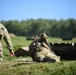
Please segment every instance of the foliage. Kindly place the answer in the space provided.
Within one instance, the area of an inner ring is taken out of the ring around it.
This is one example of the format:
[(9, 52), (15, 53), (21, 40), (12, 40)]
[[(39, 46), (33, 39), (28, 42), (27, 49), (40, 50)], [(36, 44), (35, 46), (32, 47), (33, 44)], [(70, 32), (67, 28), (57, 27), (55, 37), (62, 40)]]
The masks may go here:
[(44, 32), (49, 36), (55, 37), (66, 38), (76, 37), (76, 20), (74, 19), (69, 19), (65, 20), (61, 19), (59, 21), (55, 20), (49, 20), (43, 19), (39, 19), (35, 20), (32, 19), (28, 20), (16, 21), (18, 20), (11, 21), (13, 20), (7, 21), (3, 21), (2, 19), (1, 23), (5, 25), (5, 26), (11, 34), (12, 33), (13, 33), (19, 36), (19, 35), (22, 36), (37, 36), (35, 35), (39, 36), (40, 34), (40, 33)]

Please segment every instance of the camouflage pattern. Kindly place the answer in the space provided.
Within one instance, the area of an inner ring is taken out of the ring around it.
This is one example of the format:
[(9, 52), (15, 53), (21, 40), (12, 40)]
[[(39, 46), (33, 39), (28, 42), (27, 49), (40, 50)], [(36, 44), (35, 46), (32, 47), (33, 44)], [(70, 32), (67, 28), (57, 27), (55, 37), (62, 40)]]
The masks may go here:
[(44, 33), (42, 33), (40, 37), (41, 38), (36, 41), (33, 41), (31, 45), (29, 47), (30, 51), (29, 49), (30, 53), (30, 54), (34, 61), (41, 62), (59, 62), (60, 61), (60, 57), (57, 56), (50, 48), (48, 41), (48, 36)]
[(2, 45), (0, 42), (0, 65), (2, 63), (3, 59), (2, 60), (3, 57), (2, 48), (3, 50)]
[[(11, 39), (6, 28), (4, 27), (5, 26), (0, 23), (0, 40), (3, 39), (4, 39), (8, 47), (10, 53), (13, 49), (13, 45), (12, 47)], [(2, 50), (2, 46), (0, 41), (0, 60), (1, 62), (3, 57)]]
[(40, 62), (59, 62), (60, 60), (60, 58), (56, 55), (54, 54), (46, 48), (42, 47), (42, 50), (38, 52), (36, 52), (34, 56), (35, 56), (34, 59), (35, 61)]

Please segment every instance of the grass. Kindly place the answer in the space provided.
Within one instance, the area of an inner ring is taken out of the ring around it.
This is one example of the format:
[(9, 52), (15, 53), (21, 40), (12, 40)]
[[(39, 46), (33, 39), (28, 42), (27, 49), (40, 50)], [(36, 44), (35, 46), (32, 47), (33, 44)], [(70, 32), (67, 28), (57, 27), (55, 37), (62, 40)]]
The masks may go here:
[(62, 61), (58, 63), (34, 63), (30, 64), (19, 62), (15, 62), (12, 61), (5, 63), (0, 66), (0, 72), (1, 70), (0, 75), (76, 75), (76, 61), (67, 61), (69, 62), (65, 61)]
[[(3, 47), (4, 51), (3, 49), (4, 57), (4, 61), (0, 66), (0, 75), (76, 75), (76, 61), (64, 61), (64, 60), (58, 63), (28, 63), (24, 61), (17, 61), (13, 59), (16, 59), (20, 58), (23, 59), (24, 58), (28, 60), (28, 59), (32, 60), (31, 59), (30, 57), (15, 57), (11, 58), (9, 57), (9, 53), (5, 43), (2, 39), (2, 43), (4, 48)], [(16, 36), (12, 37), (11, 37), (14, 48), (14, 50), (16, 50), (21, 47), (24, 46), (29, 46), (29, 44), (33, 41), (31, 40), (26, 40), (26, 37)], [(76, 39), (64, 41), (63, 40), (59, 38), (49, 37), (49, 42), (55, 43), (53, 42), (57, 43), (58, 42), (66, 42), (64, 43), (69, 42), (76, 42)]]

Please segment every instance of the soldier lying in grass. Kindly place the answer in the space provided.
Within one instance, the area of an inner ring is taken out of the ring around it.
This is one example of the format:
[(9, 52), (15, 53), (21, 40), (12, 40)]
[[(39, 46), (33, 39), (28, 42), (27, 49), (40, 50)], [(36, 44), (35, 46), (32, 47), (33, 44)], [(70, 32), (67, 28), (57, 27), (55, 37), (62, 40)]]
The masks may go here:
[(48, 36), (44, 33), (43, 32), (38, 40), (35, 39), (32, 43), (31, 43), (29, 47), (29, 51), (30, 55), (34, 61), (39, 62), (59, 62), (60, 61), (60, 57), (57, 56), (50, 48), (50, 46), (48, 42)]

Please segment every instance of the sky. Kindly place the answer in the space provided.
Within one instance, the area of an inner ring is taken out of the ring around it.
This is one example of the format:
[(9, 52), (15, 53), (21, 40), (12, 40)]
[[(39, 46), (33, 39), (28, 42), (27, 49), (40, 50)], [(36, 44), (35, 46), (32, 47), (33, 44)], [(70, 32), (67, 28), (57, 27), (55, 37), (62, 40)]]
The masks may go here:
[(6, 21), (11, 20), (20, 20), (18, 21), (32, 19), (37, 19), (41, 18), (44, 19), (54, 19), (58, 20), (63, 19), (73, 18), (76, 19), (76, 0), (0, 0), (0, 22), (2, 20)]

